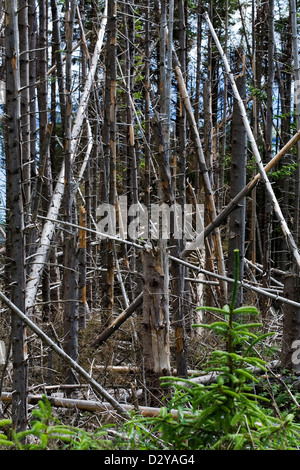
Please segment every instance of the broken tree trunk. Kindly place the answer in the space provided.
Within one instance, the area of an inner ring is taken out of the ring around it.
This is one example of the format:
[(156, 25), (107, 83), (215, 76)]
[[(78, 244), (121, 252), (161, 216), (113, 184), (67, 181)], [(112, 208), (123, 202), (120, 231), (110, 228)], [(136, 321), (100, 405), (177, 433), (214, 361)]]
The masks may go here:
[(162, 375), (166, 376), (170, 374), (170, 356), (169, 333), (169, 325), (168, 310), (169, 306), (168, 285), (168, 271), (164, 264), (166, 253), (162, 254), (161, 250), (148, 244), (143, 251), (144, 286), (143, 293), (143, 352), (145, 373), (147, 377), (147, 387), (157, 389), (159, 386), (159, 377)]

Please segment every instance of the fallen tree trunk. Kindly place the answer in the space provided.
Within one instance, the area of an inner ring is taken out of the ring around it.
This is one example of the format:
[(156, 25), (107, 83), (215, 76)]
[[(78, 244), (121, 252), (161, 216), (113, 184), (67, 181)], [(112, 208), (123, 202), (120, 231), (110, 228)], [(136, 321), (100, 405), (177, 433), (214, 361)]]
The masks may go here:
[[(112, 366), (100, 365), (97, 365), (93, 366), (94, 371), (95, 370), (99, 370), (113, 373), (128, 374), (135, 374), (141, 371), (141, 368), (133, 365), (121, 366)], [(192, 376), (199, 375), (202, 373), (196, 370), (188, 370), (187, 372), (188, 376)], [(176, 377), (177, 373), (177, 369), (172, 369), (172, 367), (170, 370), (170, 374)]]
[(78, 363), (69, 356), (55, 343), (33, 322), (15, 305), (0, 291), (0, 298), (11, 310), (15, 314), (45, 343), (54, 351), (58, 354), (58, 356), (81, 376), (85, 378), (85, 379), (102, 397), (106, 399), (115, 410), (122, 414), (127, 415), (128, 413), (123, 406), (118, 403), (104, 388), (91, 377), (89, 373), (84, 370)]
[[(86, 400), (74, 399), (69, 399), (50, 396), (46, 396), (52, 407), (58, 407), (76, 409), (93, 412), (110, 412), (114, 411), (114, 407), (110, 403), (106, 402), (102, 402)], [(159, 415), (161, 408), (150, 407), (144, 406), (139, 406), (138, 410), (141, 415), (145, 417), (153, 417)], [(42, 399), (42, 395), (34, 395), (28, 394), (28, 404), (36, 404)], [(1, 396), (1, 402), (11, 403), (12, 399), (12, 393), (7, 392), (3, 392)], [(121, 406), (128, 412), (132, 411), (137, 410), (133, 405), (127, 405), (125, 404)], [(179, 411), (175, 410), (170, 411), (173, 417), (177, 417)]]

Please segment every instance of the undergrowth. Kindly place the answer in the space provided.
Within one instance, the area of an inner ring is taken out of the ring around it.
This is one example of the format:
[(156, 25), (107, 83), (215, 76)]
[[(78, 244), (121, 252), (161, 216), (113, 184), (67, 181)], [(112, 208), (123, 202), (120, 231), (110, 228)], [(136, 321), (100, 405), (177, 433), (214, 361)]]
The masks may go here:
[[(178, 379), (178, 377), (164, 377), (161, 384), (173, 388), (173, 394), (166, 406), (162, 408), (159, 416), (152, 418), (143, 418), (137, 415), (133, 416), (131, 421), (126, 423), (125, 428), (128, 437), (127, 448), (150, 449), (158, 448), (157, 436), (160, 437), (159, 445), (166, 449), (214, 450), (271, 450), (300, 449), (300, 426), (295, 418), (298, 408), (293, 409), (294, 413), (289, 412), (289, 406), (282, 413), (277, 406), (276, 415), (272, 406), (273, 397), (265, 393), (260, 395), (255, 392), (255, 384), (262, 383), (255, 373), (255, 367), (267, 372), (265, 361), (260, 358), (256, 352), (256, 346), (272, 333), (260, 335), (256, 333), (262, 328), (262, 324), (256, 321), (245, 323), (243, 318), (256, 317), (260, 314), (254, 306), (235, 308), (238, 286), (239, 251), (235, 250), (236, 259), (235, 282), (230, 305), (226, 305), (221, 309), (210, 307), (200, 307), (198, 308), (222, 315), (223, 320), (208, 324), (192, 325), (196, 328), (208, 328), (224, 339), (227, 345), (226, 350), (216, 350), (212, 352), (204, 370), (205, 374), (210, 373), (217, 375), (215, 381), (206, 386), (191, 379)], [(175, 417), (171, 410), (178, 410)]]
[[(218, 314), (223, 319), (209, 324), (195, 324), (193, 328), (207, 328), (223, 338), (227, 346), (225, 350), (213, 350), (203, 372), (214, 374), (214, 380), (207, 385), (197, 383), (196, 379), (183, 379), (176, 377), (162, 377), (162, 384), (172, 391), (159, 415), (151, 418), (142, 416), (135, 412), (116, 433), (113, 442), (109, 437), (108, 429), (104, 427), (93, 433), (88, 433), (81, 429), (63, 425), (53, 416), (51, 406), (45, 395), (39, 403), (38, 409), (33, 410), (30, 430), (14, 433), (10, 419), (0, 421), (0, 448), (29, 449), (59, 449), (86, 450), (91, 449), (162, 450), (299, 450), (300, 446), (300, 425), (297, 421), (298, 407), (294, 404), (291, 408), (288, 393), (277, 386), (273, 386), (272, 391), (264, 386), (264, 379), (255, 373), (255, 368), (267, 372), (267, 363), (257, 355), (256, 346), (265, 340), (270, 333), (260, 335), (256, 332), (262, 328), (262, 324), (254, 320), (260, 313), (252, 306), (235, 307), (238, 285), (238, 265), (239, 253), (236, 249), (236, 266), (234, 286), (231, 303), (220, 309), (211, 307), (198, 307)], [(244, 322), (250, 317), (255, 318), (250, 322)], [(275, 412), (272, 403), (277, 403)]]

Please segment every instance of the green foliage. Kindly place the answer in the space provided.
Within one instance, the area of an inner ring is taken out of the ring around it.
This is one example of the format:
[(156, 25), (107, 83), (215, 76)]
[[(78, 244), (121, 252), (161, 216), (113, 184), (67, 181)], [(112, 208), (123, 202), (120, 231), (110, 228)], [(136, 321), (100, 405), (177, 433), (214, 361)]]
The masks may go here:
[(0, 448), (19, 450), (52, 450), (56, 449), (63, 450), (98, 450), (111, 448), (111, 442), (105, 439), (107, 433), (104, 427), (93, 433), (89, 433), (80, 428), (62, 425), (58, 418), (53, 416), (51, 404), (44, 394), (42, 398), (38, 403), (38, 408), (32, 411), (31, 427), (27, 430), (18, 432), (14, 430), (10, 419), (4, 419), (0, 421)]
[[(235, 318), (256, 317), (260, 314), (254, 306), (235, 308), (235, 303), (238, 286), (238, 250), (236, 250), (236, 271), (234, 288), (230, 305), (226, 305), (221, 309), (209, 307), (200, 307), (199, 309), (218, 313), (225, 319), (208, 325), (193, 325), (197, 328), (207, 328), (223, 338), (227, 345), (226, 351), (215, 350), (207, 364), (206, 373), (216, 374), (216, 380), (207, 386), (190, 379), (179, 379), (175, 377), (163, 377), (163, 385), (173, 388), (173, 393), (167, 405), (161, 409), (159, 416), (150, 419), (135, 416), (124, 426), (128, 433), (127, 448), (154, 448), (199, 450), (204, 449), (211, 450), (216, 449), (229, 450), (299, 449), (300, 427), (295, 421), (293, 413), (284, 413), (279, 417), (274, 415), (268, 396), (256, 394), (253, 385), (259, 381), (253, 370), (254, 366), (264, 371), (266, 363), (256, 355), (255, 346), (266, 338), (268, 334), (259, 335), (255, 332), (262, 326), (259, 322), (238, 322)], [(177, 409), (177, 417), (171, 412)], [(161, 440), (158, 445), (157, 435)]]
[(267, 93), (261, 89), (253, 87), (254, 86), (249, 85), (249, 90), (252, 95), (258, 100), (262, 102), (266, 101), (267, 97)]
[(279, 170), (275, 171), (274, 170), (271, 174), (272, 179), (276, 180), (285, 179), (291, 176), (296, 169), (297, 169), (298, 165), (297, 163), (288, 163), (290, 164), (283, 165)]

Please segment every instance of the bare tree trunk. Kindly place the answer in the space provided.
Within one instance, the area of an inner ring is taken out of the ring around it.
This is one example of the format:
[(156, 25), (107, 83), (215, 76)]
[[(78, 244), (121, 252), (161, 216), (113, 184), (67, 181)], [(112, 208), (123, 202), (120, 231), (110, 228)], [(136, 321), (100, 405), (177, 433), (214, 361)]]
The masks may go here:
[(29, 27), (28, 20), (28, 4), (27, 0), (20, 0), (18, 5), (19, 11), (18, 18), (19, 22), (20, 48), (20, 85), (22, 89), (21, 94), (21, 119), (22, 141), (23, 174), (24, 207), (25, 211), (25, 223), (28, 224), (30, 220), (31, 206), (31, 165), (30, 160), (31, 156), (30, 147), (30, 116), (29, 75), (29, 38), (28, 31)]
[[(114, 209), (116, 202), (116, 95), (117, 59), (116, 55), (117, 51), (117, 5), (115, 0), (111, 0), (108, 5), (106, 65), (105, 88), (104, 115), (103, 140), (106, 176), (104, 174), (103, 183), (106, 188), (103, 203), (109, 203)], [(110, 239), (102, 242), (101, 252), (102, 258), (102, 264), (106, 270), (104, 274), (103, 291), (103, 307), (111, 313), (114, 305), (114, 241)]]
[[(296, 127), (299, 131), (300, 127), (300, 76), (299, 53), (298, 43), (297, 24), (297, 4), (296, 0), (290, 0), (291, 21), (292, 25), (292, 38), (293, 52), (294, 66), (295, 76), (294, 95), (295, 99), (296, 121)], [(300, 234), (299, 230), (300, 222), (300, 143), (298, 140), (297, 147), (297, 162), (298, 166), (296, 172), (295, 203), (295, 236), (296, 242), (299, 246)]]
[(33, 189), (35, 184), (36, 168), (36, 153), (37, 135), (36, 112), (36, 104), (37, 100), (36, 93), (36, 87), (34, 86), (37, 80), (36, 65), (37, 34), (37, 23), (36, 4), (35, 0), (28, 0), (28, 21), (31, 26), (29, 29), (29, 62), (30, 60), (29, 69), (29, 82), (30, 122), (30, 161), (31, 173), (33, 177), (31, 184)]
[[(7, 254), (10, 261), (9, 278), (11, 300), (20, 310), (24, 311), (25, 271), (24, 212), (23, 214), (24, 200), (22, 188), (23, 177), (22, 173), (21, 130), (20, 99), (19, 93), (20, 83), (18, 26), (17, 13), (18, 9), (17, 0), (6, 0), (5, 4), (6, 18), (5, 37), (6, 63), (6, 112), (5, 135), (6, 171), (6, 183), (7, 187), (6, 202), (9, 210), (7, 214)], [(14, 427), (17, 431), (26, 429), (28, 408), (27, 398), (28, 392), (28, 369), (26, 335), (26, 329), (19, 317), (12, 313), (12, 350), (13, 372), (13, 401), (12, 414)]]
[[(266, 136), (265, 138), (266, 144), (266, 164), (270, 161), (272, 157), (273, 116), (273, 97), (274, 75), (275, 70), (274, 67), (274, 0), (269, 0), (268, 21), (268, 71), (267, 94)], [(263, 279), (263, 287), (268, 288), (270, 284), (270, 274), (272, 255), (271, 238), (272, 240), (273, 215), (272, 198), (270, 194), (266, 191), (264, 201), (264, 212), (263, 235), (264, 244), (263, 257), (263, 268), (264, 272)], [(262, 307), (262, 317), (267, 319), (270, 307), (270, 303), (267, 299), (263, 298)]]
[[(246, 168), (247, 138), (245, 129), (236, 100), (235, 99), (233, 107), (232, 130), (231, 165), (230, 194), (231, 200), (246, 186)], [(240, 281), (243, 281), (245, 248), (245, 199), (230, 213), (229, 226), (228, 259), (228, 269), (229, 277), (234, 277), (235, 266), (234, 253), (234, 249), (239, 249), (240, 258), (239, 275)], [(236, 80), (237, 87), (242, 98), (245, 99), (246, 93), (246, 86), (245, 73), (244, 69)], [(242, 305), (243, 299), (243, 293), (241, 287), (238, 292), (237, 301), (237, 305)], [(229, 285), (230, 293), (232, 290)]]
[(166, 254), (157, 248), (151, 246), (143, 250), (144, 287), (143, 292), (143, 325), (144, 329), (143, 340), (143, 353), (145, 373), (147, 378), (147, 386), (152, 392), (160, 389), (159, 376), (170, 374), (170, 355), (169, 332), (169, 321), (168, 314), (169, 308), (168, 285), (169, 280), (167, 267), (165, 258)]
[(61, 50), (62, 46), (61, 44), (60, 25), (58, 10), (56, 0), (51, 0), (52, 21), (53, 27), (53, 47), (55, 51), (55, 56), (56, 74), (58, 83), (59, 97), (60, 108), (61, 114), (62, 134), (64, 135), (65, 118), (66, 112), (65, 88), (62, 58)]
[[(256, 223), (257, 217), (256, 198), (257, 200), (256, 187), (253, 188), (251, 195), (251, 211), (250, 234), (250, 240), (251, 260), (254, 265), (256, 264), (256, 229), (257, 225)], [(255, 89), (256, 87), (256, 37), (255, 33), (256, 29), (255, 24), (255, 19), (256, 9), (255, 0), (252, 0), (252, 67), (253, 71), (252, 76), (252, 85)], [(257, 140), (258, 132), (258, 124), (257, 107), (257, 103), (255, 95), (253, 96), (252, 117), (252, 124), (254, 139)]]
[[(173, 286), (172, 293), (174, 301), (172, 302), (173, 314), (173, 322), (175, 334), (175, 345), (177, 369), (177, 375), (183, 377), (187, 377), (187, 357), (186, 340), (185, 317), (186, 310), (185, 297), (185, 278), (186, 268), (178, 263), (172, 263)], [(182, 103), (179, 94), (178, 137), (178, 173), (176, 188), (178, 192), (178, 197), (174, 196), (175, 200), (179, 205), (181, 209), (182, 223), (182, 227), (185, 227), (186, 181), (186, 168), (187, 164), (186, 153), (187, 140), (186, 117), (186, 111)], [(183, 68), (183, 75), (186, 79), (186, 22), (184, 8), (184, 2), (180, 0), (178, 5), (179, 13), (179, 39), (180, 53), (179, 57)], [(183, 236), (181, 240), (177, 241), (177, 250), (175, 245), (175, 249), (171, 250), (174, 256), (178, 256), (179, 252), (184, 248), (185, 242), (185, 235), (183, 230)]]
[[(63, 286), (64, 312), (64, 348), (67, 354), (76, 361), (78, 358), (78, 236), (77, 229), (71, 227), (64, 233), (64, 263)], [(66, 1), (66, 105), (65, 128), (64, 156), (65, 162), (65, 220), (69, 223), (76, 223), (77, 219), (76, 214), (76, 205), (73, 178), (71, 150), (71, 134), (72, 106), (71, 91), (72, 83), (71, 60), (75, 11), (75, 0)], [(72, 370), (68, 369), (65, 371), (67, 383), (77, 383)]]
[(79, 289), (79, 302), (80, 300), (79, 309), (79, 328), (83, 330), (86, 326), (86, 317), (88, 308), (86, 294), (86, 238), (86, 230), (85, 232), (86, 224), (86, 212), (84, 207), (80, 207), (79, 220), (79, 225), (83, 228), (79, 230), (79, 251), (78, 255), (79, 273), (78, 287)]
[[(125, 49), (126, 53), (125, 58), (125, 67), (124, 72), (126, 83), (126, 114), (127, 132), (124, 137), (126, 142), (126, 159), (127, 201), (128, 209), (133, 205), (138, 204), (139, 198), (139, 191), (138, 184), (139, 178), (138, 159), (138, 155), (135, 137), (134, 120), (134, 115), (132, 106), (134, 89), (134, 64), (135, 50), (134, 46), (135, 38), (135, 19), (134, 2), (128, 2), (124, 8), (124, 17)], [(139, 265), (141, 261), (136, 254), (133, 246), (130, 250), (130, 257), (126, 246), (124, 246), (124, 255), (128, 262), (132, 273), (137, 269), (141, 269)], [(129, 296), (130, 300), (134, 300), (136, 286), (129, 278)], [(135, 216), (128, 215), (128, 226)]]

